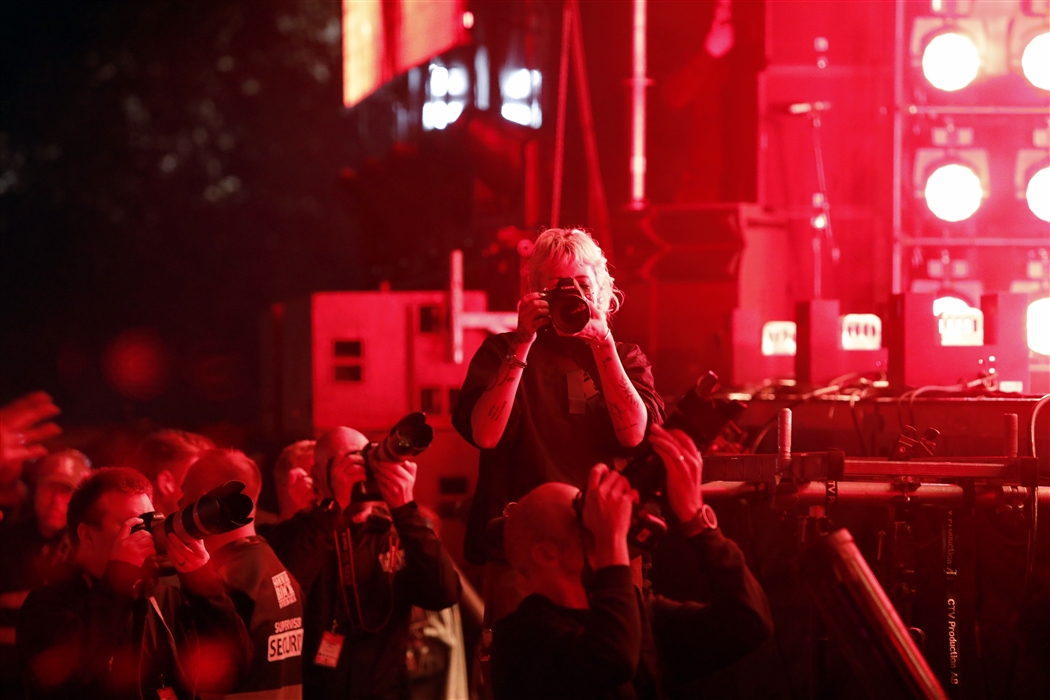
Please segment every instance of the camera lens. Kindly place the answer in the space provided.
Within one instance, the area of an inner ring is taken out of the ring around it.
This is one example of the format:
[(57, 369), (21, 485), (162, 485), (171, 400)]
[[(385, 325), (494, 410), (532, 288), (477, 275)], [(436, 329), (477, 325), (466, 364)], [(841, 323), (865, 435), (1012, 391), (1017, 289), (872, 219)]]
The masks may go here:
[(590, 308), (585, 299), (575, 294), (563, 294), (558, 296), (550, 302), (550, 310), (552, 322), (556, 329), (566, 334), (576, 334), (583, 330), (590, 320)]

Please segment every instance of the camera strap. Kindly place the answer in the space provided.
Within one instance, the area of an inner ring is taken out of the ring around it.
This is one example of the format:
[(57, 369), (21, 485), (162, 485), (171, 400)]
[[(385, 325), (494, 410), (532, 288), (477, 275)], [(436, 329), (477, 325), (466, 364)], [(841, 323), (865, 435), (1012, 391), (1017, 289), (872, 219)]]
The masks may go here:
[(395, 605), (394, 594), (394, 577), (398, 568), (397, 563), (400, 558), (400, 541), (395, 529), (390, 528), (388, 556), (390, 565), (382, 567), (388, 573), (389, 597), (388, 609), (383, 620), (377, 627), (371, 628), (365, 622), (362, 609), (355, 568), (351, 527), (341, 527), (334, 532), (338, 570), (340, 578), (340, 590), (344, 607), (348, 620), (353, 621), (354, 617), (349, 606), (346, 588), (351, 588), (355, 604), (357, 622), (366, 633), (377, 633), (386, 627), (392, 617)]

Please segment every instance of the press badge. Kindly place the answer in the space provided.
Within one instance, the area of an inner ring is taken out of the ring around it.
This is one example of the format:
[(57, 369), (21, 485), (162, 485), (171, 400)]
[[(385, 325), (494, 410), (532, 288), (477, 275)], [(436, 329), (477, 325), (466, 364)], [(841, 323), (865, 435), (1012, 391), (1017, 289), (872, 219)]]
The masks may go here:
[(324, 632), (314, 662), (317, 665), (332, 668), (337, 668), (339, 658), (345, 639), (344, 635), (337, 634), (333, 632)]

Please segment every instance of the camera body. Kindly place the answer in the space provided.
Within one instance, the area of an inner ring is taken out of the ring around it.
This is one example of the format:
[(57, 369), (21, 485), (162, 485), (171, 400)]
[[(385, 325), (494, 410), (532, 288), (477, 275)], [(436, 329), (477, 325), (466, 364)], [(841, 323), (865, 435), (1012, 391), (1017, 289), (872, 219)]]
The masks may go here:
[(400, 419), (382, 441), (368, 444), (362, 451), (365, 465), (366, 480), (355, 485), (351, 498), (352, 502), (376, 501), (382, 499), (375, 482), (373, 466), (375, 461), (390, 462), (400, 462), (418, 455), (427, 449), (433, 441), (433, 428), (426, 423), (426, 415), (422, 412), (413, 412)]
[[(634, 508), (629, 545), (638, 550), (651, 549), (666, 531), (666, 523), (662, 523), (662, 505), (666, 504), (666, 470), (662, 460), (655, 452), (649, 442), (645, 442), (622, 472), (639, 495), (639, 502)], [(692, 439), (701, 453), (705, 451), (731, 422), (747, 407), (740, 401), (710, 398), (718, 386), (718, 377), (710, 371), (702, 375), (691, 390), (685, 394), (663, 424), (666, 429), (681, 429)]]
[(582, 331), (591, 318), (591, 305), (584, 295), (576, 280), (572, 278), (560, 278), (553, 289), (541, 292), (540, 297), (548, 302), (550, 314), (551, 326), (557, 331), (566, 335), (574, 335)]

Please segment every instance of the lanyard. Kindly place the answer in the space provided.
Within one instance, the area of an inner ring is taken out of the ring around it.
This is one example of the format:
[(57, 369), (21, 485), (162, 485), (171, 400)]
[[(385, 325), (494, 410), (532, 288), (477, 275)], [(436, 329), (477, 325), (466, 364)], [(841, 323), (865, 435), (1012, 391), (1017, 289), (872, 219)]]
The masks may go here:
[(341, 527), (333, 533), (335, 539), (338, 568), (341, 584), (340, 589), (345, 610), (349, 620), (353, 619), (350, 610), (346, 593), (348, 578), (355, 602), (358, 623), (365, 632), (376, 633), (384, 629), (391, 619), (395, 604), (394, 597), (394, 579), (399, 552), (399, 539), (393, 529), (389, 541), (390, 564), (388, 573), (389, 593), (389, 607), (383, 620), (377, 628), (371, 628), (366, 625), (364, 620), (357, 583), (350, 527)]

